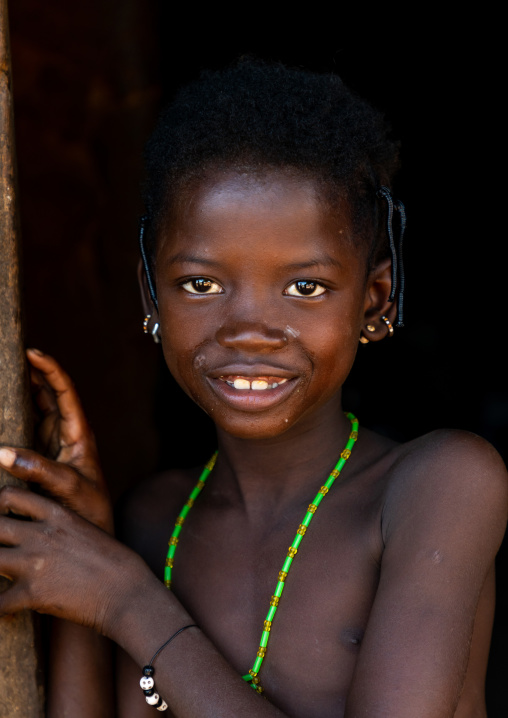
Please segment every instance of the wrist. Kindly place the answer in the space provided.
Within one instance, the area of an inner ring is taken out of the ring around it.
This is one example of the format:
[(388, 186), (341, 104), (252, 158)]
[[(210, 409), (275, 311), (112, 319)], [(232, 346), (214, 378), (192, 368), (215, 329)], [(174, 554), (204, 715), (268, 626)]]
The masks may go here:
[[(117, 643), (141, 666), (146, 664), (148, 660), (168, 636), (187, 624), (195, 623), (170, 591), (158, 580), (142, 559), (136, 557), (138, 565), (131, 571), (124, 571), (125, 580), (115, 585), (114, 594), (107, 601), (107, 609), (104, 621), (103, 633)], [(161, 635), (161, 626), (164, 626), (164, 635)]]

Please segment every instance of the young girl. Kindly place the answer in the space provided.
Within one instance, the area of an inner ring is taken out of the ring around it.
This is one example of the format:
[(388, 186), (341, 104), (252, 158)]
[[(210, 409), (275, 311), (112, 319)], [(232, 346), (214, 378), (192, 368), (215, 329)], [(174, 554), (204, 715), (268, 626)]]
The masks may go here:
[[(140, 485), (126, 504), (120, 524), (121, 543), (113, 537), (112, 515), (93, 440), (72, 384), (54, 360), (32, 349), (29, 353), (34, 387), (43, 418), (39, 433), (47, 455), (8, 447), (0, 450), (0, 462), (11, 474), (41, 486), (43, 495), (7, 487), (0, 492), (0, 573), (15, 582), (0, 598), (0, 613), (29, 608), (54, 615), (49, 715), (147, 717), (157, 709), (178, 717), (452, 717), (485, 716), (483, 688), (494, 607), (494, 558), (504, 532), (507, 509), (506, 472), (496, 452), (482, 438), (443, 429), (402, 445), (364, 429), (341, 403), (341, 390), (361, 343), (389, 340), (402, 318), (401, 240), (405, 212), (390, 192), (398, 152), (379, 114), (344, 88), (339, 79), (247, 61), (232, 69), (206, 76), (182, 92), (163, 115), (147, 150), (148, 177), (140, 275), (147, 333), (160, 342), (169, 369), (182, 388), (216, 422), (218, 451), (203, 470), (165, 472)], [(99, 633), (116, 643), (117, 697), (110, 686), (108, 645)], [(197, 446), (201, 438), (186, 427)]]

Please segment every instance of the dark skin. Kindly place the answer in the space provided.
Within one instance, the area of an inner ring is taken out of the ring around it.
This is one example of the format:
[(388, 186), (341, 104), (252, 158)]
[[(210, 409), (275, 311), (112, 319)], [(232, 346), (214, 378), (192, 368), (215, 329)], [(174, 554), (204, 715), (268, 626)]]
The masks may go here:
[[(155, 715), (139, 689), (140, 668), (172, 633), (188, 623), (200, 624), (182, 634), (156, 658), (156, 686), (175, 716), (393, 717), (471, 718), (485, 715), (483, 687), (494, 604), (493, 561), (505, 528), (508, 498), (505, 468), (495, 451), (482, 439), (462, 432), (438, 431), (402, 446), (363, 429), (341, 476), (320, 506), (296, 556), (275, 620), (260, 678), (268, 700), (263, 700), (239, 678), (253, 663), (268, 606), (284, 556), (311, 499), (336, 462), (351, 428), (341, 409), (341, 387), (353, 363), (361, 333), (376, 341), (388, 335), (382, 314), (395, 321), (395, 308), (389, 303), (390, 265), (387, 261), (366, 272), (366, 251), (353, 240), (347, 206), (332, 210), (322, 201), (313, 180), (289, 172), (268, 170), (264, 173), (212, 172), (183, 189), (160, 231), (156, 267), (159, 314), (144, 300), (160, 329), (164, 356), (178, 383), (216, 422), (220, 456), (208, 484), (188, 516), (177, 549), (172, 593), (161, 584), (167, 541), (179, 511), (200, 472), (169, 472), (144, 483), (128, 501), (120, 530), (129, 548), (110, 537), (109, 505), (97, 471), (93, 443), (73, 389), (64, 390), (79, 417), (75, 439), (81, 450), (52, 464), (32, 452), (17, 450), (10, 472), (40, 484), (60, 502), (11, 488), (0, 491), (0, 511), (32, 516), (32, 524), (6, 515), (0, 518), (0, 572), (16, 582), (0, 599), (2, 613), (26, 606), (93, 628), (119, 644), (117, 713), (123, 718)], [(92, 709), (86, 697), (98, 692), (94, 664), (101, 649), (82, 627), (80, 671), (69, 660), (72, 625), (62, 622), (56, 659), (65, 688), (54, 698), (51, 716), (64, 715), (71, 705), (75, 716), (108, 715), (109, 708)], [(30, 356), (32, 362), (44, 375), (49, 398), (61, 373), (49, 358)], [(53, 407), (58, 446), (65, 428), (61, 393)], [(237, 380), (279, 383), (275, 389), (245, 390), (231, 385)], [(88, 457), (86, 466), (76, 464), (76, 454)]]

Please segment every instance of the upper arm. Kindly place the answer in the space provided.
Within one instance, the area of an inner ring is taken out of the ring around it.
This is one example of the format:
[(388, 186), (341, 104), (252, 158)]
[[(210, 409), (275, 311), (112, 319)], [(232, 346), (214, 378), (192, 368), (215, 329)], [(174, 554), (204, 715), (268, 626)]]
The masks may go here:
[(174, 522), (190, 490), (188, 475), (182, 471), (168, 471), (149, 478), (143, 481), (121, 499), (115, 515), (118, 538), (142, 557), (156, 575), (162, 579), (163, 571), (167, 549), (167, 543), (173, 529)]
[(436, 432), (419, 449), (404, 456), (396, 467), (387, 497), (383, 517), (383, 535), (385, 543), (378, 589), (369, 620), (348, 701), (347, 715), (389, 716), (393, 718), (412, 716), (436, 718), (453, 716), (460, 696), (468, 661), (470, 644), (479, 597), (504, 533), (508, 499), (506, 471), (500, 458), (490, 445), (475, 436), (457, 432)]

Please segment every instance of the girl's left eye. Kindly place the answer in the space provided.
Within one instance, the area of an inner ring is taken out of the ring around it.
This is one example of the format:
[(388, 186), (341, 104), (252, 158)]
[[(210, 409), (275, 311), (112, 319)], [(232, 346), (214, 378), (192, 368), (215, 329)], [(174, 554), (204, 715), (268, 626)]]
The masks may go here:
[(326, 289), (322, 285), (315, 281), (309, 280), (298, 280), (287, 287), (284, 291), (285, 294), (292, 296), (316, 297), (325, 293)]
[(182, 284), (181, 285), (184, 290), (192, 294), (216, 294), (223, 293), (223, 288), (218, 283), (213, 281), (210, 279), (202, 277), (198, 277), (190, 280)]

